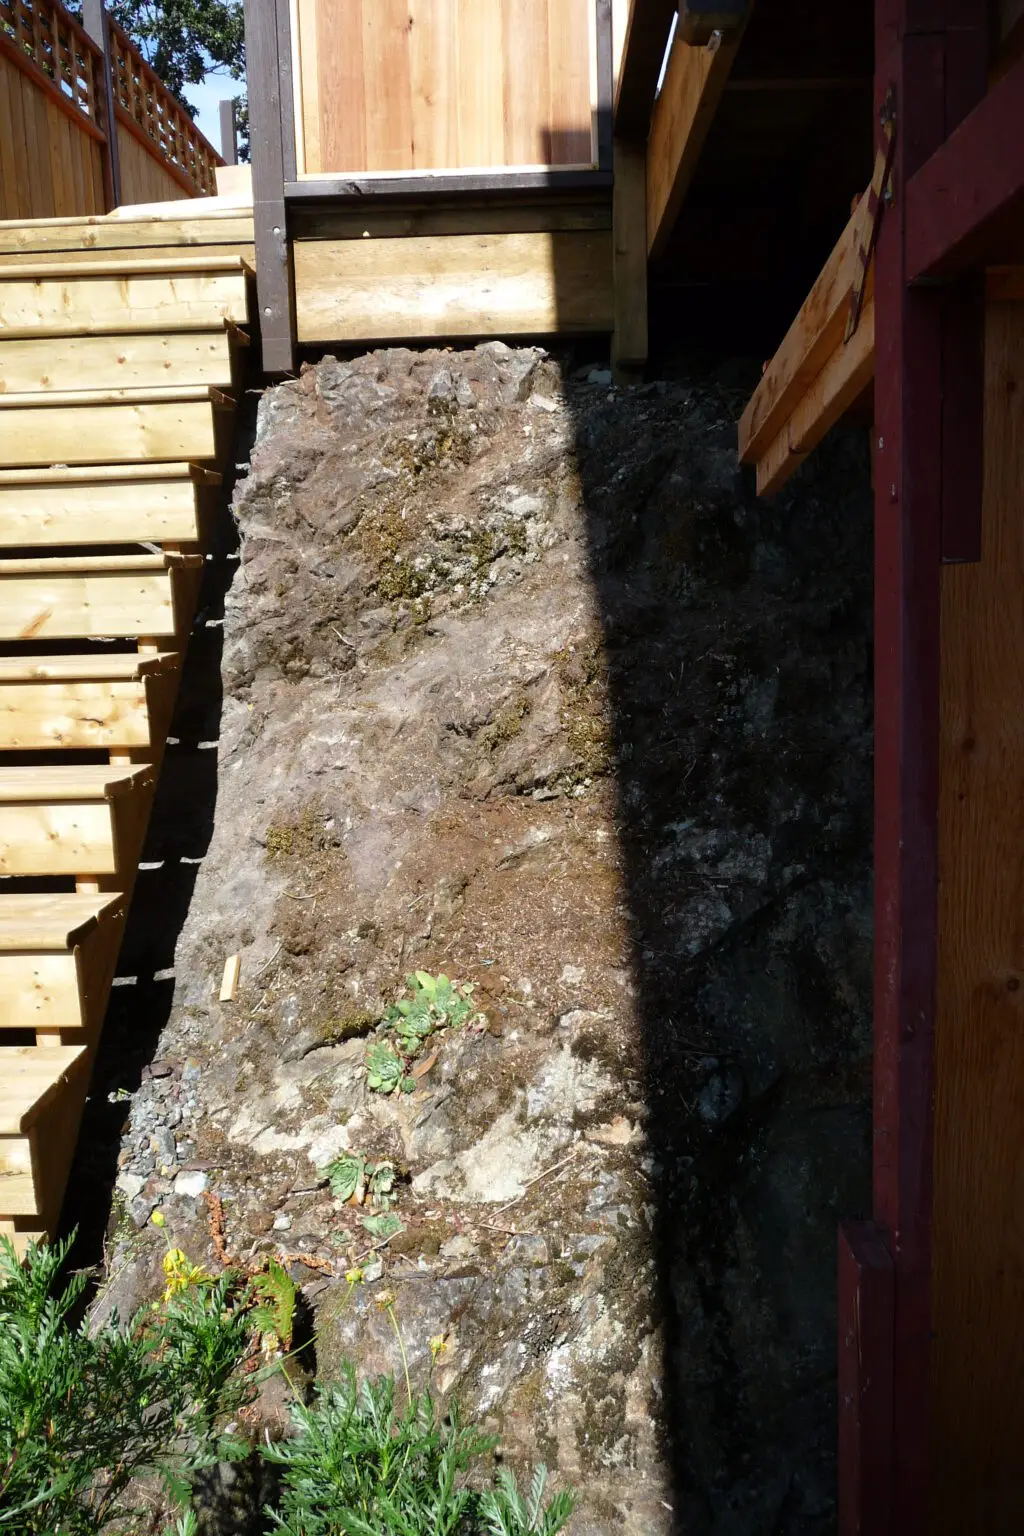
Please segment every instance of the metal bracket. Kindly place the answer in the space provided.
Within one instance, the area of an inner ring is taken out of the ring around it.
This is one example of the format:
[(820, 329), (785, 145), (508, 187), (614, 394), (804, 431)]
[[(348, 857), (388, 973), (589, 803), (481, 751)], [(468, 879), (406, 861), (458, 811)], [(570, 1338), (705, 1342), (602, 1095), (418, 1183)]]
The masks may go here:
[(876, 156), (871, 183), (867, 192), (866, 228), (862, 228), (862, 236), (858, 249), (859, 269), (850, 300), (850, 304), (844, 340), (848, 342), (856, 332), (862, 314), (868, 273), (877, 243), (883, 211), (893, 200), (892, 174), (895, 157), (897, 121), (895, 87), (890, 85), (879, 115), (881, 137)]

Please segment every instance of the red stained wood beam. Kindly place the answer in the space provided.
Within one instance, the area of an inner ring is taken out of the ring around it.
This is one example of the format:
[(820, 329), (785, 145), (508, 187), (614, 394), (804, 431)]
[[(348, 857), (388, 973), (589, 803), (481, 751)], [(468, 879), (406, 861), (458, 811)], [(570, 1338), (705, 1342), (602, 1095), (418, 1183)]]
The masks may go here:
[(1024, 225), (1024, 62), (1022, 58), (1007, 72), (944, 143), (909, 180), (906, 189), (906, 277), (911, 284), (953, 277), (982, 260), (998, 261), (1000, 240)]
[(881, 1536), (890, 1529), (893, 1470), (893, 1265), (883, 1237), (872, 1222), (844, 1222), (840, 1227), (838, 1261), (838, 1421), (840, 1457), (845, 1473), (840, 1490), (839, 1529), (845, 1536)]

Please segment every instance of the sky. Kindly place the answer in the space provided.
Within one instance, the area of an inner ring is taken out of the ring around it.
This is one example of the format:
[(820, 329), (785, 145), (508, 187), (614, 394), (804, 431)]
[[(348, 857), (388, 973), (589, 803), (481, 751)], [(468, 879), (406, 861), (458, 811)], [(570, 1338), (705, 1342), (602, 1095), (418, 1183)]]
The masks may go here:
[(222, 151), (219, 118), (219, 102), (224, 99), (231, 99), (243, 89), (243, 83), (235, 81), (227, 74), (209, 76), (201, 85), (190, 85), (185, 89), (190, 102), (197, 107), (196, 121), (202, 133), (218, 151)]

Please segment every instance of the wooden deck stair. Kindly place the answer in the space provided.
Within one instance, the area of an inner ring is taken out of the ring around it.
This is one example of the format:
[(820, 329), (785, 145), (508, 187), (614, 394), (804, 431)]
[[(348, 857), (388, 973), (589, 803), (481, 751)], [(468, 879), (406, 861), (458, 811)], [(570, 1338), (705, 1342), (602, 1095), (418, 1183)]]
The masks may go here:
[(202, 221), (184, 220), (179, 248), (171, 219), (161, 225), (165, 248), (149, 256), (95, 245), (106, 223), (95, 219), (24, 226), (0, 226), (0, 593), (0, 1227), (20, 1245), (57, 1224), (170, 721), (244, 367), (251, 270), (240, 256), (201, 243)]

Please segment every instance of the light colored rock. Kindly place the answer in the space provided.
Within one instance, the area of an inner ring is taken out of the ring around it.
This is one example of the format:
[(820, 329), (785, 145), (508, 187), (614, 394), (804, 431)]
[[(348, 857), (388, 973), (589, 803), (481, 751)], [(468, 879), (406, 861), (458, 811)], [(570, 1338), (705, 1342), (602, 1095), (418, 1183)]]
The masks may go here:
[(208, 1185), (207, 1173), (200, 1171), (184, 1171), (177, 1174), (174, 1181), (174, 1193), (179, 1196), (192, 1197), (197, 1197), (207, 1189)]

